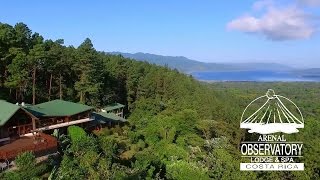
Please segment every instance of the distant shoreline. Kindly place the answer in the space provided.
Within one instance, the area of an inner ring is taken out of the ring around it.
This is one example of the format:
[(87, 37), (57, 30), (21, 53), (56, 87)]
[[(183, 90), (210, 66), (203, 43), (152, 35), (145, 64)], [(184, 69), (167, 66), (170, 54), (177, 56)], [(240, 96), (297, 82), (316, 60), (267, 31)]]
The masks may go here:
[(320, 83), (320, 81), (258, 81), (242, 80), (243, 81), (237, 80), (203, 80), (194, 78), (197, 80), (201, 82), (212, 83), (230, 83), (228, 82), (233, 83), (244, 83), (242, 82), (249, 83), (280, 83), (278, 82), (287, 83)]
[(320, 82), (320, 77), (315, 74), (309, 75), (301, 73), (292, 72), (284, 71), (275, 71), (256, 70), (252, 71), (222, 71), (216, 72), (218, 71), (206, 72), (195, 72), (191, 74), (194, 78), (200, 81), (211, 82)]

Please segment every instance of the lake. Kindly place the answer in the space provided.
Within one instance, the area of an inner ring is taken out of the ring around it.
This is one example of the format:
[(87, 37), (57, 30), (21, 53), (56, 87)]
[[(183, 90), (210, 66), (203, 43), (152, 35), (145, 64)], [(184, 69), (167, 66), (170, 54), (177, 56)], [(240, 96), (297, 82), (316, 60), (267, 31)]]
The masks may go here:
[(195, 72), (191, 73), (192, 76), (199, 80), (208, 81), (257, 81), (264, 82), (279, 81), (288, 82), (305, 81), (309, 81), (320, 82), (320, 77), (306, 77), (296, 74), (292, 72), (286, 72), (266, 71), (256, 70), (254, 71), (226, 71), (204, 72)]

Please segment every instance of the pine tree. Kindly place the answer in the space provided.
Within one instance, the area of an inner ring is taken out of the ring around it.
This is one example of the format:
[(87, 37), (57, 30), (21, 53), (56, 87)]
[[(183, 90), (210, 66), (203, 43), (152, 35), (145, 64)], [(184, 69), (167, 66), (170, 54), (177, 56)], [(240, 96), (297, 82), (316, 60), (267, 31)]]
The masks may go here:
[(76, 55), (77, 60), (75, 63), (74, 67), (76, 72), (78, 76), (78, 80), (75, 84), (75, 88), (78, 92), (79, 100), (80, 98), (80, 103), (99, 104), (98, 99), (101, 86), (100, 80), (99, 82), (101, 75), (101, 71), (100, 71), (102, 64), (102, 63), (98, 58), (97, 54), (90, 39), (87, 38), (78, 48), (77, 51), (77, 57)]
[(14, 47), (15, 42), (16, 38), (15, 29), (11, 26), (7, 24), (4, 24), (0, 23), (0, 87), (2, 87), (8, 75), (8, 72), (7, 67), (11, 62), (13, 57), (11, 55), (9, 51), (10, 48)]
[(9, 65), (8, 66), (8, 70), (9, 74), (10, 74), (5, 83), (5, 86), (11, 89), (15, 89), (16, 90), (16, 94), (15, 99), (18, 101), (24, 101), (24, 93), (26, 90), (28, 83), (28, 74), (29, 76), (28, 67), (28, 61), (27, 56), (21, 49), (13, 48), (12, 47), (11, 52), (12, 54), (16, 54), (11, 64)]
[(31, 67), (32, 77), (32, 104), (35, 104), (36, 102), (36, 88), (37, 70), (38, 70), (42, 68), (45, 60), (46, 58), (46, 54), (44, 46), (44, 44), (36, 44), (30, 51), (28, 56), (29, 64), (30, 69)]

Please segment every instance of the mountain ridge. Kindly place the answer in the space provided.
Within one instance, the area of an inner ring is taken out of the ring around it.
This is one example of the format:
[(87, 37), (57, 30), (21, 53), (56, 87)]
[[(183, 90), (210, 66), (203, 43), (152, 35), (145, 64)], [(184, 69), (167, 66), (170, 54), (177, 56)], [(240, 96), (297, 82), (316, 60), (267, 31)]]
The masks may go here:
[(125, 57), (140, 61), (145, 61), (154, 64), (165, 66), (165, 65), (171, 68), (184, 72), (188, 74), (195, 72), (199, 72), (230, 71), (239, 71), (260, 70), (286, 71), (295, 69), (292, 67), (278, 63), (258, 63), (254, 62), (234, 63), (222, 63), (214, 62), (216, 63), (203, 62), (195, 60), (182, 56), (166, 56), (140, 52), (136, 53), (111, 52), (110, 52), (106, 52), (114, 55), (121, 55)]

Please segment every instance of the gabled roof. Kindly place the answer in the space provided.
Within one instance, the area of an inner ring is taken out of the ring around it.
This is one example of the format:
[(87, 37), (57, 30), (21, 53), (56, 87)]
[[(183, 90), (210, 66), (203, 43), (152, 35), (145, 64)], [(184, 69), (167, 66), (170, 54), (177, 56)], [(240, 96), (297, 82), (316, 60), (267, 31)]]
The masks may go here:
[(70, 102), (61, 100), (54, 100), (47, 102), (43, 103), (32, 106), (27, 106), (25, 107), (29, 112), (33, 114), (37, 117), (54, 117), (71, 116), (94, 109), (93, 107), (77, 103)]
[(34, 115), (30, 113), (20, 106), (15, 104), (10, 103), (4, 100), (0, 100), (0, 126), (2, 126), (14, 115), (20, 110), (22, 111), (32, 118), (38, 119), (34, 116)]
[(0, 100), (0, 126), (4, 125), (20, 108), (20, 106), (13, 104), (3, 100)]
[(119, 109), (125, 107), (125, 105), (118, 103), (115, 103), (107, 105), (105, 108), (102, 108), (107, 111), (111, 111), (117, 109)]
[(127, 122), (127, 120), (126, 119), (119, 116), (114, 113), (100, 112), (95, 112), (91, 114), (95, 117), (95, 120), (99, 121), (103, 120), (101, 121), (109, 120), (114, 121)]

